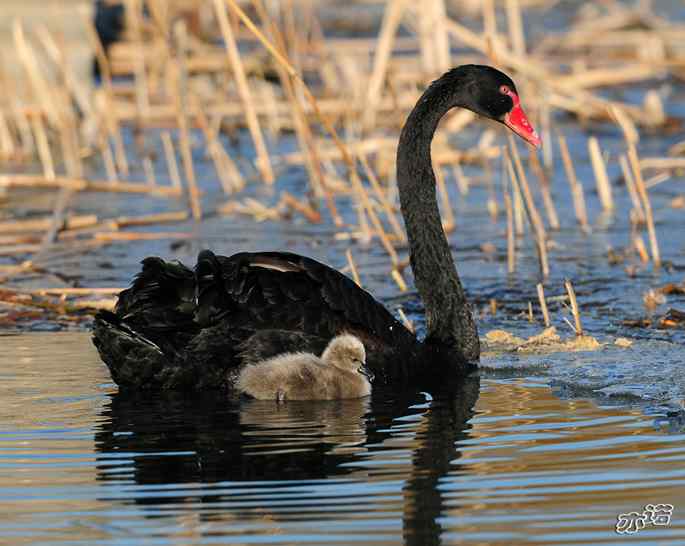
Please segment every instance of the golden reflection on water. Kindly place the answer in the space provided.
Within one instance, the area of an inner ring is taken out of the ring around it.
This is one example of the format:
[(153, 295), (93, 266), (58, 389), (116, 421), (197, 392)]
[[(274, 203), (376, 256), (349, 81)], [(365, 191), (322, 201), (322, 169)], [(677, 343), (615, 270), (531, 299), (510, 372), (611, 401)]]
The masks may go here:
[[(478, 494), (468, 497), (473, 504), (465, 510), (473, 513), (495, 509), (499, 513), (529, 515), (533, 523), (540, 514), (560, 514), (556, 529), (573, 531), (611, 529), (619, 513), (642, 510), (647, 503), (669, 503), (675, 505), (675, 515), (669, 530), (685, 538), (685, 520), (678, 514), (685, 510), (685, 439), (683, 435), (668, 435), (655, 430), (653, 418), (646, 417), (639, 409), (622, 407), (599, 407), (595, 402), (583, 399), (560, 400), (548, 388), (519, 380), (487, 385), (482, 388), (468, 440), (461, 445), (460, 471), (479, 483)], [(549, 531), (548, 526), (540, 527), (519, 520), (513, 524), (525, 530), (527, 535)], [(609, 533), (602, 540), (616, 540), (620, 536)], [(646, 539), (649, 533), (646, 529), (639, 535)], [(661, 529), (651, 529), (656, 538)], [(598, 536), (591, 542), (599, 543)]]
[[(670, 503), (676, 507), (671, 527), (645, 529), (636, 537), (648, 544), (685, 537), (685, 435), (656, 432), (652, 419), (636, 408), (599, 406), (591, 400), (560, 400), (548, 387), (534, 379), (481, 380), (479, 392), (460, 391), (455, 400), (434, 400), (417, 393), (402, 398), (277, 405), (258, 401), (247, 402), (225, 414), (210, 411), (192, 415), (193, 401), (158, 402), (153, 394), (131, 402), (118, 394), (85, 333), (0, 336), (0, 544), (30, 544), (53, 540), (99, 541), (157, 537), (197, 543), (208, 537), (223, 537), (234, 545), (263, 534), (287, 544), (306, 536), (313, 543), (349, 538), (383, 544), (477, 543), (502, 544), (622, 543), (628, 539), (612, 532), (619, 512), (640, 511), (646, 503)], [(217, 414), (221, 421), (206, 421)]]

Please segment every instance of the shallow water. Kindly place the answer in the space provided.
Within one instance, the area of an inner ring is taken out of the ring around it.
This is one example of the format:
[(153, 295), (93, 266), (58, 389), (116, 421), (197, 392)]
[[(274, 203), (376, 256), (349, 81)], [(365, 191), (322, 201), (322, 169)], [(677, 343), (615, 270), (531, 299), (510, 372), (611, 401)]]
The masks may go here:
[[(539, 378), (473, 378), (462, 385), (432, 393), (376, 391), (370, 400), (280, 404), (254, 401), (231, 405), (219, 397), (190, 398), (145, 394), (134, 398), (118, 393), (84, 333), (3, 335), (0, 371), (0, 544), (330, 544), (516, 544), (682, 544), (685, 539), (685, 433), (664, 426), (664, 415), (645, 416), (640, 408), (603, 406), (584, 398), (562, 399)], [(647, 526), (631, 537), (614, 532), (618, 514), (642, 510), (646, 503), (669, 503), (675, 507), (670, 526)]]

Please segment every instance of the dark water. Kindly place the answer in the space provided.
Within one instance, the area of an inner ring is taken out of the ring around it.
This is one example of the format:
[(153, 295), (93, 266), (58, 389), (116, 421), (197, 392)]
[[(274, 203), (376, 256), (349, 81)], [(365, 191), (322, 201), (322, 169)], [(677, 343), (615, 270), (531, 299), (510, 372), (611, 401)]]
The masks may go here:
[[(83, 333), (7, 335), (0, 338), (0, 544), (146, 545), (179, 544), (497, 544), (684, 544), (685, 536), (685, 434), (664, 426), (663, 416), (645, 416), (640, 408), (601, 406), (586, 398), (562, 399), (537, 378), (500, 379), (476, 377), (441, 392), (375, 392), (371, 399), (314, 403), (248, 402), (236, 405), (206, 394), (200, 398), (151, 395), (129, 397), (118, 393)], [(617, 514), (642, 510), (646, 503), (671, 503), (675, 509), (670, 526), (649, 525), (632, 536), (616, 534)]]

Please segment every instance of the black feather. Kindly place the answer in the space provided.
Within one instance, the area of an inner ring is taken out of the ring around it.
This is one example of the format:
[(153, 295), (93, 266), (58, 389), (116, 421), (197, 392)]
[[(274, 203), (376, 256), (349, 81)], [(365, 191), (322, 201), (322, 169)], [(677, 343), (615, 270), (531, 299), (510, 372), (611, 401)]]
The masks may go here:
[[(230, 257), (218, 256), (209, 251), (201, 251), (194, 272), (180, 263), (170, 263), (155, 257), (144, 259), (142, 268), (129, 289), (121, 293), (114, 313), (101, 312), (96, 319), (94, 334), (95, 344), (117, 383), (123, 387), (204, 389), (229, 387), (242, 366), (283, 352), (310, 351), (320, 354), (329, 340), (339, 333), (350, 332), (359, 336), (367, 346), (370, 366), (383, 378), (384, 360), (403, 348), (404, 358), (414, 354), (418, 345), (413, 335), (367, 292), (339, 272), (314, 260), (288, 253), (241, 253)], [(134, 372), (140, 364), (140, 374)]]

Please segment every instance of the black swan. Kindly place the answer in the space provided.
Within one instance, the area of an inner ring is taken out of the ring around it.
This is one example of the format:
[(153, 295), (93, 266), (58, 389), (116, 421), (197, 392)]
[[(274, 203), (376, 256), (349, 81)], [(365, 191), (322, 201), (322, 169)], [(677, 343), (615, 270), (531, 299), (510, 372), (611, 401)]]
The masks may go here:
[(535, 147), (541, 142), (523, 112), (513, 80), (501, 72), (488, 66), (466, 65), (451, 69), (427, 88), (410, 114), (401, 133), (397, 154), (397, 176), (401, 208), (408, 235), (410, 259), (416, 286), (425, 307), (427, 335), (421, 342), (373, 297), (340, 272), (310, 258), (284, 252), (238, 253), (226, 258), (206, 250), (200, 253), (194, 271), (179, 263), (171, 263), (149, 256), (131, 287), (120, 294), (114, 313), (102, 312), (95, 318), (94, 342), (114, 381), (122, 388), (143, 389), (190, 389), (233, 388), (243, 366), (283, 353), (303, 351), (320, 354), (333, 337), (345, 331), (361, 339), (367, 350), (367, 363), (379, 382), (435, 381), (446, 374), (463, 374), (476, 366), (481, 352), (476, 325), (459, 279), (442, 225), (437, 202), (435, 178), (431, 163), (431, 141), (440, 119), (452, 107), (462, 107), (505, 125)]
[(237, 390), (254, 398), (264, 400), (329, 400), (361, 398), (370, 395), (372, 375), (366, 368), (365, 363), (366, 358), (364, 345), (357, 337), (347, 334), (333, 337), (320, 358), (311, 353), (286, 353), (243, 368), (236, 384)]

